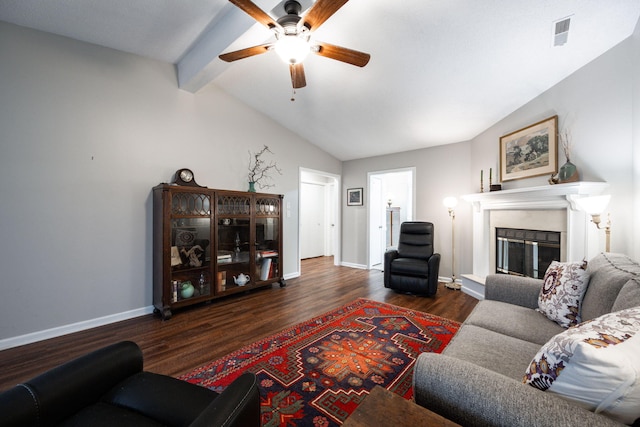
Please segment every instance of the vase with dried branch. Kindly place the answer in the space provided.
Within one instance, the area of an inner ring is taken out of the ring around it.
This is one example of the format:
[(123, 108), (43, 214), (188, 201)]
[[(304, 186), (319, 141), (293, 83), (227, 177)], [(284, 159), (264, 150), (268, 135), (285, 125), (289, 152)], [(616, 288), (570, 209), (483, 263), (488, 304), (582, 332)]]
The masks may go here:
[(579, 174), (576, 166), (571, 161), (571, 151), (573, 147), (573, 142), (569, 130), (565, 130), (559, 133), (559, 139), (566, 161), (560, 168), (558, 174), (554, 177), (553, 175), (549, 181), (552, 184), (574, 182), (579, 180)]
[(260, 151), (253, 153), (249, 152), (249, 171), (248, 175), (249, 187), (249, 192), (256, 192), (255, 186), (261, 189), (273, 187), (275, 185), (269, 182), (272, 178), (271, 173), (276, 172), (282, 176), (282, 172), (275, 161), (270, 161), (268, 162), (262, 157), (268, 153), (274, 154), (266, 144)]

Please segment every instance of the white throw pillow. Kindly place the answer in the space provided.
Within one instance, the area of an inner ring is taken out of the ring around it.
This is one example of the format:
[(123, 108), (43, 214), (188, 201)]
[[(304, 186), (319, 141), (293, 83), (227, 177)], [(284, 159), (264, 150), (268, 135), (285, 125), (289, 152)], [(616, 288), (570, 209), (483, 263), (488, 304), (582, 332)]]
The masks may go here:
[(550, 319), (565, 327), (577, 325), (581, 320), (580, 314), (581, 304), (589, 282), (589, 275), (587, 272), (587, 262), (581, 262), (561, 263), (554, 260), (548, 268), (543, 279), (543, 285), (540, 292), (538, 302), (538, 311), (544, 314)]
[(524, 377), (523, 382), (542, 390), (558, 394), (592, 411), (606, 415), (625, 424), (632, 424), (640, 415), (640, 306), (613, 313), (609, 313), (558, 334), (543, 346), (533, 359)]

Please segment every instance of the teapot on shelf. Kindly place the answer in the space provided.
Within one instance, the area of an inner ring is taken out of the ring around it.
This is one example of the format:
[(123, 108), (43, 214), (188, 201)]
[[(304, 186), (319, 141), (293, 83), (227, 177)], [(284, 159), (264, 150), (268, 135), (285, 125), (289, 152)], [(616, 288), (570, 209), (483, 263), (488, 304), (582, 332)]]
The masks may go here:
[(240, 273), (237, 277), (233, 275), (234, 283), (239, 286), (244, 286), (250, 281), (250, 277), (249, 275), (245, 275), (242, 273)]

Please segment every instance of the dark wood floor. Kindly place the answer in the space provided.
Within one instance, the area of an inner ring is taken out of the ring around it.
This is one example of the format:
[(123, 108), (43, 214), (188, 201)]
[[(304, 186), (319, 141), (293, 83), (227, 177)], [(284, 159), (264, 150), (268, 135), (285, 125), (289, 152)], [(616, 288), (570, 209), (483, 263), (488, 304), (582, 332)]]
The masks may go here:
[(4, 390), (75, 357), (120, 340), (131, 340), (137, 342), (143, 350), (146, 370), (176, 376), (187, 372), (203, 364), (221, 357), (245, 345), (278, 332), (283, 329), (348, 303), (359, 297), (375, 300), (434, 314), (461, 322), (465, 320), (477, 302), (474, 298), (460, 292), (447, 289), (441, 284), (435, 296), (430, 298), (400, 294), (383, 287), (383, 273), (376, 270), (370, 271), (334, 266), (332, 256), (303, 260), (300, 278), (289, 280), (284, 288), (277, 286), (234, 296), (174, 313), (172, 320), (164, 321), (152, 314), (28, 345), (0, 351), (0, 390)]

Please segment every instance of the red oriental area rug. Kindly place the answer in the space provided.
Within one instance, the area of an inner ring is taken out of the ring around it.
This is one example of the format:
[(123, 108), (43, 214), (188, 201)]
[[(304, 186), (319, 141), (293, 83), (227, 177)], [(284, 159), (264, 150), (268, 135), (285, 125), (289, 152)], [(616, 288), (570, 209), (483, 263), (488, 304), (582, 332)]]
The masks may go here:
[(412, 397), (412, 373), (416, 357), (423, 352), (441, 352), (459, 329), (459, 323), (440, 317), (387, 304), (364, 299), (358, 300), (245, 347), (221, 359), (201, 367), (181, 377), (182, 379), (220, 392), (245, 370), (257, 374), (261, 397), (262, 426), (340, 426), (362, 401), (374, 386), (379, 385), (408, 399)]

